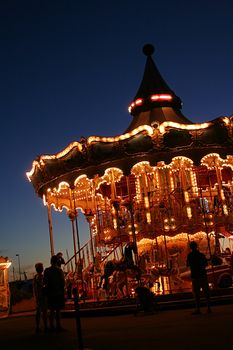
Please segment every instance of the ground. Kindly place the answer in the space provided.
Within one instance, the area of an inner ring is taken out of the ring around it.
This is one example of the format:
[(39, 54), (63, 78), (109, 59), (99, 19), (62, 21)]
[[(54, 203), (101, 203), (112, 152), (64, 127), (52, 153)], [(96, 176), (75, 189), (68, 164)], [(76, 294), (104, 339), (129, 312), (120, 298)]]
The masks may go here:
[[(150, 349), (177, 350), (207, 350), (233, 349), (232, 327), (233, 315), (233, 304), (227, 305), (219, 305), (213, 307), (213, 313), (209, 314), (205, 313), (205, 308), (203, 308), (203, 314), (196, 316), (191, 315), (192, 309), (160, 311), (152, 315), (147, 315), (141, 314), (135, 317), (133, 314), (116, 316), (92, 317), (81, 318), (84, 349), (101, 350), (146, 350)], [(67, 330), (61, 333), (35, 334), (34, 329), (34, 316), (19, 316), (0, 320), (0, 329), (1, 347), (5, 350), (11, 350), (17, 348), (17, 350), (42, 350), (54, 350), (65, 350), (63, 349), (73, 350), (78, 349), (76, 323), (74, 318), (67, 318), (62, 320), (63, 325)]]

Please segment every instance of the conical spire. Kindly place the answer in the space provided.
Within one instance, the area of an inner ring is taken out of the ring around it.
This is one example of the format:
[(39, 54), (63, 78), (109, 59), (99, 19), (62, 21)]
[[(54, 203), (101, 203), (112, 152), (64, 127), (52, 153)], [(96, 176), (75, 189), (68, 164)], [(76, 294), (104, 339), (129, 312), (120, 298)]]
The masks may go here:
[(164, 80), (151, 57), (154, 51), (154, 46), (148, 44), (143, 47), (143, 52), (147, 57), (144, 73), (142, 81), (133, 101), (129, 107), (129, 112), (135, 117), (127, 130), (127, 132), (141, 125), (145, 124), (150, 125), (155, 122), (161, 123), (165, 121), (171, 121), (184, 124), (191, 123), (181, 112), (182, 104), (181, 100), (170, 88)]

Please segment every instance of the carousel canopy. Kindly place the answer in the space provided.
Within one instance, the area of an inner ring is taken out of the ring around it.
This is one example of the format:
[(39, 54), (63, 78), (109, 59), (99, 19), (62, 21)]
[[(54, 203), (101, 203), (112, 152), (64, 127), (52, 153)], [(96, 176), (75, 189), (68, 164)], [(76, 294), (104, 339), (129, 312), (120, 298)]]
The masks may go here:
[(212, 121), (199, 124), (194, 124), (181, 114), (181, 101), (169, 87), (160, 74), (152, 59), (153, 47), (147, 44), (144, 49), (147, 59), (143, 79), (133, 102), (129, 108), (134, 119), (125, 133), (115, 137), (104, 137), (92, 136), (70, 144), (62, 151), (54, 155), (42, 155), (33, 161), (32, 168), (27, 174), (28, 178), (32, 183), (37, 194), (42, 197), (54, 188), (59, 189), (62, 183), (66, 183), (71, 189), (75, 187), (78, 178), (85, 176), (89, 179), (103, 176), (108, 168), (116, 168), (121, 170), (122, 174), (129, 175), (133, 166), (141, 162), (148, 162), (152, 167), (160, 163), (169, 164), (176, 157), (189, 157), (197, 166), (207, 154), (217, 154), (223, 158), (233, 154), (232, 117), (220, 117)]

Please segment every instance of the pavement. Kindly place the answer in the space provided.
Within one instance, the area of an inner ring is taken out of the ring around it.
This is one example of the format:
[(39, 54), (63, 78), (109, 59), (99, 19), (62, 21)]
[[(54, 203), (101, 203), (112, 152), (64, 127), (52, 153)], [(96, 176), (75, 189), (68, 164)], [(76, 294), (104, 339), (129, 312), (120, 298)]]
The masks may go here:
[[(79, 303), (79, 314), (83, 317), (93, 317), (118, 315), (134, 313), (138, 307), (137, 298), (125, 298), (123, 299), (117, 299), (87, 300), (89, 301)], [(156, 310), (164, 311), (166, 310), (185, 309), (194, 307), (194, 300), (191, 292), (182, 292), (173, 294), (157, 295), (155, 299), (156, 301)], [(211, 301), (212, 305), (221, 305), (233, 303), (233, 288), (227, 288), (225, 289), (211, 290)], [(66, 301), (66, 306), (62, 313), (64, 318), (75, 317), (75, 309), (73, 300)], [(28, 311), (13, 312), (9, 317), (18, 317), (24, 315), (34, 315), (34, 302)], [(201, 303), (205, 303), (204, 298)]]
[(206, 314), (204, 299), (202, 302), (202, 314), (194, 316), (192, 312), (194, 304), (191, 292), (184, 295), (170, 295), (158, 297), (156, 310), (153, 314), (140, 312), (135, 317), (135, 312), (137, 308), (135, 301), (119, 303), (115, 301), (102, 301), (87, 305), (80, 305), (79, 318), (73, 308), (71, 307), (62, 312), (62, 326), (66, 328), (64, 332), (35, 333), (35, 311), (14, 313), (5, 318), (0, 319), (0, 339), (1, 349), (8, 350), (48, 350), (90, 350), (132, 350), (145, 350), (153, 348), (157, 350), (188, 350), (208, 350), (233, 349), (232, 325), (233, 321), (233, 290), (212, 292), (212, 314)]
[[(35, 324), (34, 315), (29, 313), (25, 314), (16, 315), (0, 320), (0, 339), (1, 349), (8, 350), (54, 350), (85, 350), (89, 349), (96, 350), (145, 350), (149, 349), (164, 350), (208, 350), (233, 349), (233, 338), (232, 334), (233, 314), (233, 303), (225, 305), (214, 305), (212, 308), (213, 313), (207, 313), (204, 306), (200, 315), (192, 315), (192, 309), (187, 308), (183, 309), (164, 310), (158, 311), (153, 314), (140, 313), (136, 316), (131, 313), (114, 316), (80, 317), (80, 325), (78, 329), (76, 317), (62, 318), (62, 324), (65, 329), (64, 332), (35, 333)], [(80, 347), (80, 333), (84, 345)]]
[[(127, 298), (125, 299), (115, 299), (94, 301), (81, 302), (79, 307), (80, 315), (83, 317), (87, 317), (119, 315), (126, 314), (134, 313), (139, 306), (136, 298)], [(192, 292), (188, 292), (174, 293), (175, 294), (156, 295), (155, 300), (155, 309), (160, 311), (176, 309), (185, 309), (194, 307), (194, 301), (193, 297)], [(211, 290), (211, 299), (212, 305), (221, 305), (226, 304), (233, 303), (233, 288), (227, 288), (225, 289)], [(66, 308), (63, 311), (63, 317), (73, 317), (74, 311), (74, 304), (72, 300), (71, 302), (66, 304)], [(202, 299), (202, 304), (206, 301)]]

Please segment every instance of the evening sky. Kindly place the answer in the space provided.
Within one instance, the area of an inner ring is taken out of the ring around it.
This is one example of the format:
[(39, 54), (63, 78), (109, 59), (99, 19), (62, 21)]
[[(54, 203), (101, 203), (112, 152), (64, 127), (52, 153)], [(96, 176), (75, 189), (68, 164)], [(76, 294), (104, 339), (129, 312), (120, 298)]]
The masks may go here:
[[(139, 1), (123, 0), (112, 1), (102, 0), (71, 1), (67, 0), (25, 1), (2, 0), (0, 7), (0, 25), (1, 47), (0, 63), (1, 115), (1, 198), (0, 255), (10, 257), (17, 272), (18, 264), (16, 254), (20, 255), (22, 271), (26, 271), (30, 277), (35, 262), (42, 261), (46, 267), (49, 263), (50, 251), (46, 208), (36, 194), (24, 174), (31, 169), (32, 162), (39, 154), (54, 154), (64, 149), (69, 143), (91, 135), (106, 136), (119, 135), (127, 128), (132, 118), (128, 113), (127, 109), (138, 89), (142, 76), (146, 59), (142, 52), (142, 48), (145, 43), (152, 43), (155, 47), (154, 59), (162, 75), (172, 90), (183, 100), (183, 114), (195, 123), (207, 121), (223, 115), (230, 116), (233, 112), (232, 84), (233, 68), (233, 23), (232, 19), (233, 7), (233, 0), (162, 1), (150, 0)], [(73, 255), (71, 227), (65, 213), (53, 213), (55, 249)], [(89, 234), (86, 223), (81, 218), (80, 225), (81, 242), (86, 242)]]

